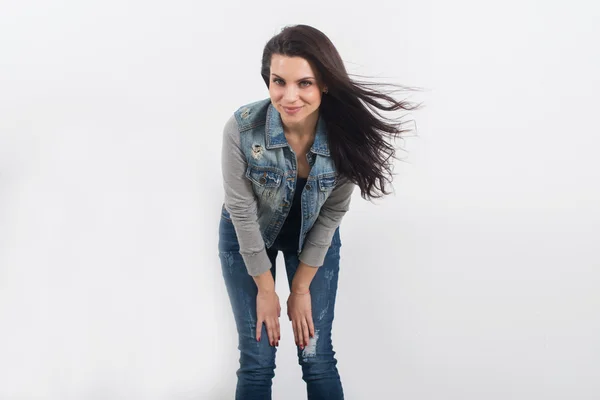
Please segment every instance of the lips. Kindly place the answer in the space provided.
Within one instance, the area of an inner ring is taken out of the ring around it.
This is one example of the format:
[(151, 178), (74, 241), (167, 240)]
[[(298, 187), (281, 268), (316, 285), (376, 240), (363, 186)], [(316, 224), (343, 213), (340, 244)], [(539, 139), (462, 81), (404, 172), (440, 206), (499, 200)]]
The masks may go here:
[(282, 105), (282, 107), (286, 114), (290, 115), (294, 115), (299, 112), (302, 107), (292, 107), (294, 108), (284, 107)]

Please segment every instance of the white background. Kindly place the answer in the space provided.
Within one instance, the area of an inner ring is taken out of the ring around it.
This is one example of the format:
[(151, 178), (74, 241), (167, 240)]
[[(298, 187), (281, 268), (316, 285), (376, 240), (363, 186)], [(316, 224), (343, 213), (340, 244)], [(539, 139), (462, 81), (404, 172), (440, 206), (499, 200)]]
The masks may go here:
[[(221, 131), (226, 120), (237, 107), (269, 96), (259, 73), (263, 45), (286, 24), (307, 23), (325, 32), (336, 45), (351, 72), (425, 89), (409, 99), (426, 102), (424, 108), (406, 117), (415, 121), (418, 132), (401, 143), (394, 184), (395, 194), (373, 202), (362, 200), (357, 189), (341, 228), (343, 247), (333, 340), (347, 399), (473, 400), (600, 399), (600, 254), (600, 179), (598, 106), (600, 14), (596, 2), (477, 1), (245, 2), (53, 1), (2, 1), (0, 5), (0, 400), (117, 400), (224, 400), (233, 398), (238, 355), (235, 328), (217, 256), (217, 230), (223, 196), (220, 168)], [(284, 274), (278, 274), (283, 329), (273, 389), (274, 399), (303, 399), (306, 395), (284, 306), (288, 292)]]

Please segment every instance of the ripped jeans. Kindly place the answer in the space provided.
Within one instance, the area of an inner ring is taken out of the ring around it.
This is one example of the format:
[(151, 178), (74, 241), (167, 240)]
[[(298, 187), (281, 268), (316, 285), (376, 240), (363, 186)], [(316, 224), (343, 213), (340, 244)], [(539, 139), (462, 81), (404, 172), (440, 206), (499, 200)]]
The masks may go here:
[[(248, 273), (239, 251), (239, 246), (233, 223), (226, 216), (221, 216), (219, 231), (219, 254), (224, 280), (230, 300), (238, 333), (240, 356), (239, 360), (240, 366), (237, 372), (236, 400), (271, 400), (272, 379), (274, 378), (276, 347), (269, 346), (268, 335), (263, 323), (260, 343), (256, 339), (256, 305), (257, 287), (252, 277)], [(297, 346), (298, 361), (302, 370), (302, 379), (306, 382), (308, 400), (342, 400), (344, 396), (331, 339), (331, 335), (338, 278), (341, 242), (338, 228), (334, 235), (323, 265), (319, 268), (310, 285), (313, 321), (315, 329), (315, 336), (309, 339), (309, 345), (302, 350)], [(279, 250), (283, 252), (288, 281), (290, 286), (299, 263), (297, 252), (298, 243), (278, 243), (277, 239), (272, 247), (266, 250), (271, 262), (271, 272), (275, 279), (276, 271), (276, 258)], [(284, 346), (293, 342), (293, 338), (286, 338), (281, 342)], [(290, 321), (283, 312), (280, 324)], [(280, 302), (285, 303), (286, 299), (280, 298)]]

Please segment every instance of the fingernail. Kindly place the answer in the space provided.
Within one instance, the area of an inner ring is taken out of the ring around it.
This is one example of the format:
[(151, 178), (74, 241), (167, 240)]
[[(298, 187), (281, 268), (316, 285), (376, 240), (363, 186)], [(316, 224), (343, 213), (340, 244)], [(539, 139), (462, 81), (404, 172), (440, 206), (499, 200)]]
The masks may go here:
[(258, 339), (257, 337), (257, 342), (261, 341), (260, 340), (260, 336)]

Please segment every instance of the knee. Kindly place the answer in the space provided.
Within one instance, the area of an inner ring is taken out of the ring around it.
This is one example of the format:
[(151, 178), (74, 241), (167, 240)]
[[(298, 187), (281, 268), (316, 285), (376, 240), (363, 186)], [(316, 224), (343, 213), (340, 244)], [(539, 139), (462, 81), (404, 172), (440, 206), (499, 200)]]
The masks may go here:
[(238, 377), (247, 381), (259, 382), (262, 381), (268, 381), (272, 380), (275, 374), (275, 364), (274, 360), (258, 360), (254, 358), (242, 357), (240, 359), (240, 367), (237, 372)]
[(256, 365), (249, 364), (245, 365), (241, 365), (236, 374), (241, 379), (248, 382), (267, 382), (272, 380), (275, 374), (274, 371), (275, 366), (262, 366)]
[(332, 356), (320, 356), (316, 357), (308, 357), (300, 359), (300, 363), (302, 370), (302, 376), (304, 381), (309, 382), (320, 381), (339, 380), (339, 374), (336, 366), (337, 360)]
[(274, 377), (275, 363), (275, 348), (269, 346), (268, 343), (260, 343), (255, 341), (248, 346), (243, 346), (240, 350), (240, 366), (237, 375), (246, 379), (255, 381), (268, 380), (272, 379)]
[(321, 338), (317, 329), (315, 333), (314, 337), (309, 339), (309, 344), (303, 350), (299, 350), (299, 362), (305, 374), (312, 375), (318, 375), (325, 374), (329, 372), (335, 372), (337, 362), (330, 338), (328, 341), (326, 337)]

